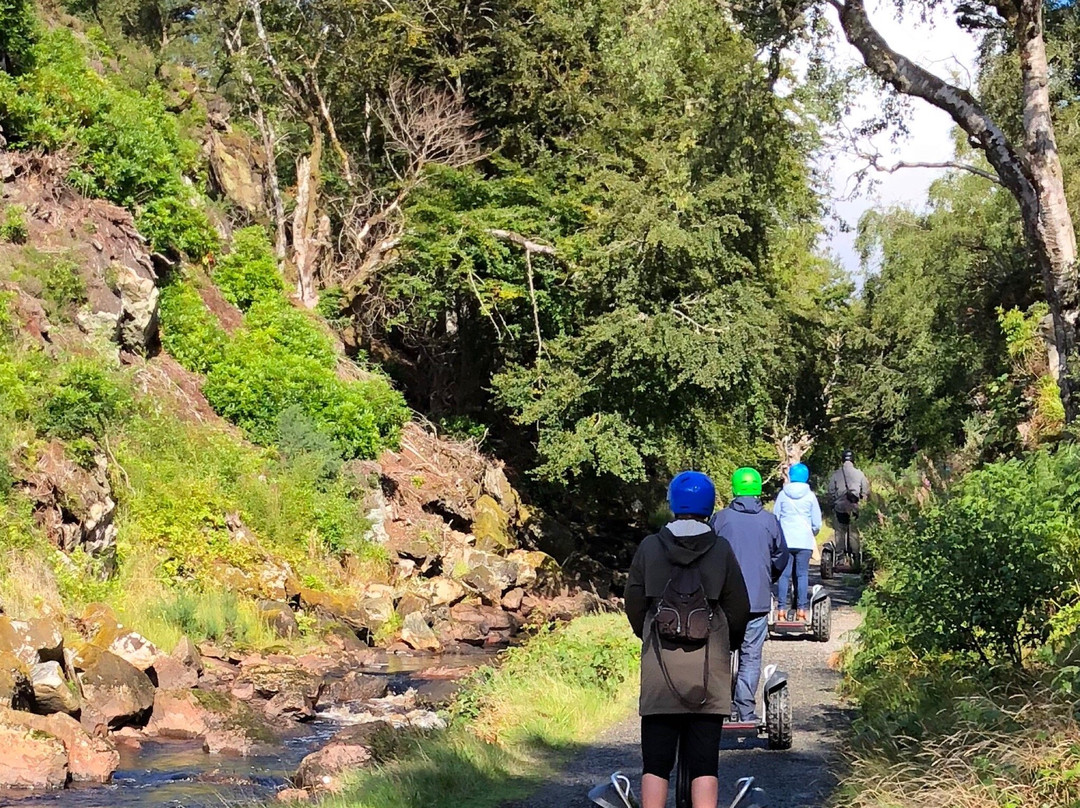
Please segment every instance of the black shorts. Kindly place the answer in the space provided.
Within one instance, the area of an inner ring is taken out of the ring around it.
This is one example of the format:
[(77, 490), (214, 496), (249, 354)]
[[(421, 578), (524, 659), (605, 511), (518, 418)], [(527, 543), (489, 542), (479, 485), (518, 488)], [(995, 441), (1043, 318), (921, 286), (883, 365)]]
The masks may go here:
[(651, 774), (668, 780), (675, 765), (677, 748), (681, 745), (679, 752), (687, 762), (690, 779), (707, 776), (714, 777), (718, 776), (719, 749), (724, 716), (701, 714), (645, 715), (641, 720), (641, 742), (644, 774)]

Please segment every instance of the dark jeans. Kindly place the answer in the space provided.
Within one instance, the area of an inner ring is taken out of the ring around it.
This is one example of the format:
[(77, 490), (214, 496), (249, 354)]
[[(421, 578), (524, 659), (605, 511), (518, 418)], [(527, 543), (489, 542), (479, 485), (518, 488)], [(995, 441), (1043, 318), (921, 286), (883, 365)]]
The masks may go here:
[(768, 633), (768, 614), (753, 613), (748, 623), (739, 655), (739, 663), (733, 707), (733, 713), (737, 715), (739, 721), (759, 721), (755, 710), (757, 689), (760, 678), (762, 658), (762, 649)]
[(837, 556), (837, 561), (845, 552), (849, 552), (856, 561), (859, 557), (861, 544), (857, 523), (858, 515), (834, 513), (833, 523), (835, 532), (835, 544)]
[(790, 550), (790, 556), (787, 566), (779, 579), (777, 596), (778, 610), (782, 616), (788, 607), (789, 590), (793, 573), (795, 577), (795, 608), (806, 611), (810, 608), (808, 584), (810, 559), (813, 551), (808, 549)]
[(643, 716), (641, 720), (641, 743), (644, 774), (651, 774), (668, 780), (675, 765), (677, 748), (681, 740), (682, 745), (678, 752), (686, 762), (690, 778), (718, 776), (719, 749), (724, 716), (689, 713), (681, 714)]

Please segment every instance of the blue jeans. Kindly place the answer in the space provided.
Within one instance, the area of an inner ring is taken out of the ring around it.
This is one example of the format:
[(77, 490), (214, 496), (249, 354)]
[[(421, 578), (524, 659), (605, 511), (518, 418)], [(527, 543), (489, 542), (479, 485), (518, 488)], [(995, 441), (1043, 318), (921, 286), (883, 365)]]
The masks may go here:
[(762, 657), (762, 648), (768, 633), (768, 614), (753, 614), (747, 625), (745, 636), (740, 648), (738, 673), (736, 683), (733, 710), (740, 721), (759, 721), (755, 709), (757, 688), (760, 680)]
[(777, 596), (778, 610), (781, 615), (787, 610), (788, 606), (789, 591), (793, 569), (795, 576), (795, 608), (802, 610), (810, 609), (808, 584), (809, 572), (809, 566), (812, 554), (812, 549), (789, 550), (790, 557), (787, 565), (779, 580)]

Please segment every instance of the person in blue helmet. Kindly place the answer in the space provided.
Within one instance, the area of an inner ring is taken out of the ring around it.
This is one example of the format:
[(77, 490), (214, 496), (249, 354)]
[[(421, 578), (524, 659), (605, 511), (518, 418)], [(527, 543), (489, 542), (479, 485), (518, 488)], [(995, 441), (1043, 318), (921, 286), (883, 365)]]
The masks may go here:
[(741, 645), (750, 606), (745, 584), (731, 546), (717, 537), (707, 522), (715, 507), (715, 487), (707, 475), (692, 470), (677, 474), (668, 487), (668, 500), (674, 519), (640, 544), (633, 559), (624, 595), (627, 616), (636, 635), (642, 640), (639, 705), (643, 767), (641, 808), (664, 808), (677, 748), (688, 766), (693, 808), (717, 808), (719, 748), (723, 720), (732, 714), (730, 652)]
[(779, 616), (783, 619), (787, 618), (789, 602), (789, 591), (793, 574), (795, 579), (795, 599), (793, 605), (796, 609), (795, 620), (806, 621), (810, 607), (809, 598), (809, 564), (816, 545), (816, 537), (822, 526), (822, 514), (817, 497), (809, 485), (809, 469), (805, 464), (797, 463), (788, 470), (788, 481), (775, 500), (773, 513), (779, 521), (789, 552), (788, 563), (778, 582), (777, 602)]

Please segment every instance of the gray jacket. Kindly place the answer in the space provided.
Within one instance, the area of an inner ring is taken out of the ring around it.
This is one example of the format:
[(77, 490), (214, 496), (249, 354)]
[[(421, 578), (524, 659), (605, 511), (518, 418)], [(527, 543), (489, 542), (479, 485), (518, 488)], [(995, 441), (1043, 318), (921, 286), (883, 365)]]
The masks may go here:
[(828, 483), (827, 498), (828, 505), (832, 508), (841, 497), (848, 491), (859, 496), (859, 505), (867, 500), (871, 492), (870, 484), (865, 474), (850, 461), (845, 461), (841, 468), (836, 470), (831, 476)]
[[(731, 648), (741, 645), (749, 613), (749, 602), (739, 565), (728, 543), (718, 538), (707, 524), (692, 520), (677, 520), (642, 542), (633, 559), (625, 592), (625, 607), (629, 621), (636, 635), (642, 640), (639, 711), (641, 715), (697, 713), (731, 715)], [(692, 710), (673, 692), (661, 668), (652, 629), (655, 603), (662, 595), (676, 565), (698, 565), (706, 598), (714, 607), (711, 632), (708, 642), (708, 673), (706, 685), (706, 647), (688, 648), (660, 641), (659, 650), (672, 683), (684, 700), (695, 706), (705, 697), (705, 704)]]

